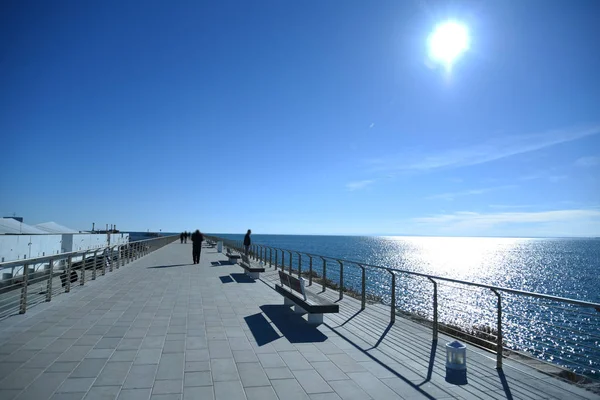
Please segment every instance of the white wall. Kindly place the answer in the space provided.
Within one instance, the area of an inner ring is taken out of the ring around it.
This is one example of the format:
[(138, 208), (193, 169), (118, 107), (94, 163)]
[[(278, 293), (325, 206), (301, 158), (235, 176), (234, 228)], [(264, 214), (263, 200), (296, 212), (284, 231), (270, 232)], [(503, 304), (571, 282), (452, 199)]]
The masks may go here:
[[(47, 235), (0, 235), (0, 262), (5, 261), (5, 262), (17, 260), (25, 258), (33, 258), (68, 252), (83, 250), (91, 250), (105, 247), (107, 244), (107, 234), (83, 234)], [(129, 242), (129, 234), (122, 234), (111, 234), (111, 245), (125, 244)]]

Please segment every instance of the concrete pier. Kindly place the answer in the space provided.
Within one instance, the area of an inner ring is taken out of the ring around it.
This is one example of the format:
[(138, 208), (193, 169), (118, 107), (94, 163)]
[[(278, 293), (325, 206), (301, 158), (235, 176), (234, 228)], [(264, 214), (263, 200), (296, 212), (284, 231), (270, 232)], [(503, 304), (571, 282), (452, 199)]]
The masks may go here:
[[(445, 343), (453, 339), (442, 335), (435, 344), (430, 329), (399, 317), (393, 325), (389, 324), (389, 308), (373, 304), (360, 312), (360, 302), (347, 296), (340, 303), (340, 314), (325, 314), (324, 323), (317, 327), (307, 324), (306, 317), (293, 313), (273, 287), (278, 275), (271, 267), (256, 281), (244, 275), (241, 266), (227, 264), (227, 257), (215, 248), (203, 248), (199, 266), (192, 263), (191, 244), (181, 244), (177, 241), (104, 276), (71, 293), (65, 293), (28, 310), (26, 314), (13, 316), (0, 321), (0, 399), (122, 399), (210, 399), (231, 400), (310, 399), (315, 400), (352, 399), (600, 399), (597, 395), (509, 359), (505, 360), (502, 372), (495, 369), (495, 355), (470, 345), (468, 351), (468, 385), (456, 386), (445, 381)], [(337, 293), (327, 291), (323, 295), (337, 300)], [(319, 293), (322, 287), (314, 285), (306, 289)]]

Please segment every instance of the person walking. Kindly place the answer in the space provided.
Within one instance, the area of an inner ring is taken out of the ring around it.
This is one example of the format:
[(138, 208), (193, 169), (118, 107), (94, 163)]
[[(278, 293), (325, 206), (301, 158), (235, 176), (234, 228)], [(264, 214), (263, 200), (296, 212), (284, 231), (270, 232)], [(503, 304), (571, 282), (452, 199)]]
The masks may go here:
[(198, 264), (200, 260), (202, 242), (203, 240), (203, 236), (199, 230), (197, 230), (191, 235), (191, 239), (193, 243), (193, 260), (194, 264)]
[(180, 239), (182, 245), (184, 241), (184, 234), (183, 231), (180, 235)]
[(249, 254), (249, 248), (251, 244), (251, 240), (250, 235), (251, 235), (251, 231), (249, 228), (244, 238), (243, 244), (245, 248), (245, 255), (248, 256)]

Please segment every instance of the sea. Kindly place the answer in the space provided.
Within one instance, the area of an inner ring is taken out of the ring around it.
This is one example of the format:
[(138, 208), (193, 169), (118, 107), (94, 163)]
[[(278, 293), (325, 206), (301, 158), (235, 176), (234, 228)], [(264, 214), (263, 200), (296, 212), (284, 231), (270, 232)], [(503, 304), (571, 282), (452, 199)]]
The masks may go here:
[[(276, 235), (252, 234), (252, 243), (305, 253), (301, 260), (294, 253), (292, 263), (295, 270), (300, 260), (304, 271), (308, 269), (309, 259), (306, 254), (330, 257), (327, 261), (327, 278), (339, 283), (339, 264), (336, 259), (344, 260), (344, 286), (360, 293), (361, 277), (359, 263), (446, 278), (600, 304), (600, 238), (515, 238), (467, 237), (354, 236)], [(518, 295), (500, 291), (501, 300), (504, 344), (510, 349), (531, 354), (541, 359), (568, 367), (595, 379), (600, 379), (600, 310), (524, 295)], [(438, 280), (438, 317), (440, 322), (480, 337), (496, 332), (498, 296), (488, 289)], [(396, 275), (396, 305), (401, 311), (431, 320), (433, 316), (433, 284), (427, 279), (398, 271)], [(388, 305), (391, 301), (391, 275), (383, 269), (367, 268), (367, 292)], [(232, 240), (243, 240), (243, 234), (210, 234)], [(322, 259), (313, 256), (313, 269), (319, 274), (322, 270)], [(285, 265), (289, 266), (289, 256), (286, 251)]]

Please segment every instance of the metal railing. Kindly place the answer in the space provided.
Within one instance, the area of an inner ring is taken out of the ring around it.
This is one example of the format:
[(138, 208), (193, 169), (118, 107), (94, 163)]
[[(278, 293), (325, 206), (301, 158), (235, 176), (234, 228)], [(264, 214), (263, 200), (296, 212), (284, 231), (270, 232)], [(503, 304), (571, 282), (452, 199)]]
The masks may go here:
[[(437, 340), (440, 331), (495, 352), (496, 368), (502, 368), (504, 357), (536, 366), (537, 362), (550, 363), (564, 368), (562, 377), (572, 380), (600, 382), (600, 304), (442, 277), (337, 258), (256, 244), (250, 247), (250, 258), (263, 263), (267, 267), (284, 270), (307, 278), (309, 287), (317, 282), (321, 287), (321, 293), (334, 290), (340, 300), (346, 294), (359, 299), (362, 311), (371, 303), (389, 305), (389, 319), (392, 324), (399, 315), (432, 327), (432, 340)], [(208, 236), (212, 241), (223, 241), (225, 245), (243, 251), (242, 242), (218, 237)]]
[(54, 296), (81, 288), (90, 280), (96, 280), (98, 276), (103, 276), (178, 239), (178, 236), (168, 236), (159, 238), (133, 242), (94, 249), (0, 263), (0, 319), (17, 313), (24, 314), (29, 307), (44, 302), (50, 302)]

